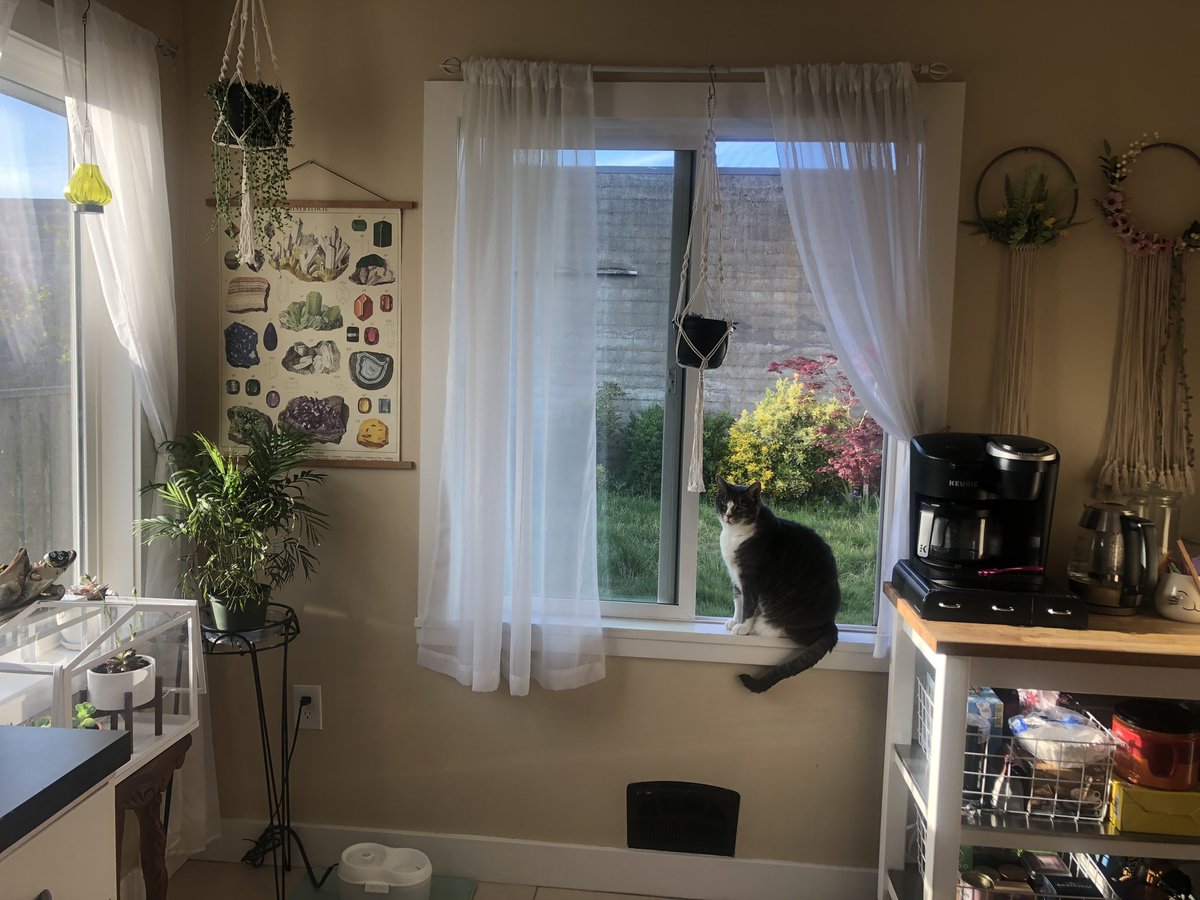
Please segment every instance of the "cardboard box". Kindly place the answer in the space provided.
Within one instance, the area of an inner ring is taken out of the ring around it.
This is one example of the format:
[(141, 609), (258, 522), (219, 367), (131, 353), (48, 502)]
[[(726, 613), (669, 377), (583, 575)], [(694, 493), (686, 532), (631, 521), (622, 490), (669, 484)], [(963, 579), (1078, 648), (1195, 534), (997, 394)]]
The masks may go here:
[(1112, 825), (1122, 831), (1190, 837), (1200, 837), (1200, 792), (1188, 791), (1162, 791), (1132, 784), (1115, 778), (1112, 785), (1112, 798), (1109, 817)]

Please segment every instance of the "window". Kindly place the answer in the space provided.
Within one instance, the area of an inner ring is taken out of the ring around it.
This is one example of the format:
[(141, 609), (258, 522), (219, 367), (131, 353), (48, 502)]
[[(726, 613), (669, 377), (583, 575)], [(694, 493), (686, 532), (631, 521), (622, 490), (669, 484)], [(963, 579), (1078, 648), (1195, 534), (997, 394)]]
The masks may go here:
[[(0, 219), (0, 539), (1, 565), (15, 548), (24, 546), (35, 560), (51, 549), (78, 548), (81, 558), (63, 582), (83, 571), (98, 572), (118, 591), (128, 594), (137, 584), (137, 551), (129, 523), (140, 514), (138, 488), (144, 481), (136, 436), (137, 408), (128, 360), (112, 329), (76, 216), (61, 194), (71, 168), (60, 56), (52, 48), (14, 31), (0, 60)], [(54, 40), (53, 9), (35, 4), (25, 21), (45, 40)]]
[[(596, 84), (600, 295), (600, 369), (598, 397), (598, 551), (609, 654), (751, 663), (777, 662), (787, 643), (761, 637), (730, 638), (710, 615), (724, 616), (732, 595), (717, 548), (718, 526), (708, 500), (682, 490), (681, 461), (690, 436), (688, 413), (695, 381), (673, 364), (672, 317), (683, 241), (690, 213), (692, 165), (705, 131), (706, 84)], [(733, 113), (720, 121), (719, 160), (725, 192), (736, 191), (744, 215), (726, 239), (726, 260), (759, 259), (760, 268), (726, 266), (731, 309), (739, 325), (731, 355), (748, 359), (709, 374), (706, 417), (718, 438), (728, 433), (729, 420), (755, 408), (779, 381), (814, 375), (801, 356), (820, 361), (829, 344), (783, 332), (775, 309), (758, 318), (745, 315), (739, 292), (766, 292), (773, 276), (784, 280), (779, 306), (803, 303), (803, 284), (784, 205), (772, 182), (778, 175), (765, 92), (761, 84), (722, 84), (719, 108)], [(419, 583), (425, 585), (433, 567), (431, 513), (437, 506), (445, 379), (441, 348), (448, 345), (456, 175), (456, 154), (461, 84), (429, 81), (425, 97), (421, 346), (423, 360), (421, 380)], [(935, 341), (941, 371), (948, 371), (963, 102), (962, 85), (942, 83), (919, 86), (926, 117), (928, 247)], [(775, 506), (814, 525), (834, 543), (842, 570), (846, 628), (862, 630), (872, 624), (879, 509), (871, 499), (853, 511), (854, 493), (829, 491), (800, 510), (785, 499)], [(870, 635), (846, 635), (833, 666), (880, 672), (870, 653)], [(827, 370), (817, 400), (834, 399), (839, 389), (836, 367)], [(945, 381), (928, 398), (933, 417), (944, 415)], [(630, 469), (631, 442), (633, 455), (648, 462)], [(811, 305), (801, 318), (820, 321)]]
[(607, 601), (640, 601), (641, 609), (621, 603), (622, 614), (676, 615), (725, 618), (732, 614), (732, 589), (719, 549), (720, 526), (712, 504), (714, 472), (741, 483), (762, 480), (768, 501), (777, 514), (815, 527), (832, 546), (839, 563), (844, 597), (842, 623), (863, 626), (875, 624), (882, 433), (860, 406), (839, 368), (798, 261), (773, 145), (767, 141), (719, 141), (716, 149), (721, 173), (724, 295), (737, 329), (723, 367), (706, 374), (705, 479), (711, 490), (688, 503), (680, 490), (690, 439), (682, 441), (692, 372), (681, 371), (674, 362), (673, 315), (690, 210), (694, 151), (602, 150), (597, 153), (600, 344), (597, 408), (598, 528), (601, 594)]
[(74, 295), (75, 220), (61, 193), (68, 174), (67, 125), (62, 101), (9, 81), (0, 81), (0, 131), (7, 139), (0, 143), (0, 316), (5, 340), (0, 341), (0, 534), (0, 549), (26, 547), (36, 556), (52, 547), (79, 547), (77, 420), (79, 407), (76, 385), (78, 350)]

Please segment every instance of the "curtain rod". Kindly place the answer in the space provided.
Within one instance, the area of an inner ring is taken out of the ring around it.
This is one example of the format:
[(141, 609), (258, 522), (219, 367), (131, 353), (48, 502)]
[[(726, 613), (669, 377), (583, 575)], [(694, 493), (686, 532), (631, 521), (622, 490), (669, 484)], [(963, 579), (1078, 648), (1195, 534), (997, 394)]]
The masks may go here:
[[(179, 45), (169, 39), (157, 38), (156, 49), (160, 55), (170, 59), (174, 59), (178, 57), (180, 53)], [(47, 6), (54, 7), (54, 0), (40, 0)]]
[[(762, 76), (765, 72), (764, 67), (690, 66), (602, 65), (593, 65), (593, 71), (607, 73), (702, 75), (756, 74)], [(911, 65), (915, 75), (937, 81), (943, 80), (954, 72), (948, 64), (935, 62)], [(462, 62), (460, 58), (452, 56), (446, 58), (438, 67), (444, 72), (451, 75), (460, 75), (462, 70)]]

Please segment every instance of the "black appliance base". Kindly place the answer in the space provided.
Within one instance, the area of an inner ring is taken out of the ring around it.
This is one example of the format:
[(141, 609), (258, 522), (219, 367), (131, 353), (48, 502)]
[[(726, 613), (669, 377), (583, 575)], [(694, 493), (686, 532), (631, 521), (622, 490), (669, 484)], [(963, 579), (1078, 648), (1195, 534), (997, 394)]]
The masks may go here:
[(1047, 580), (1039, 590), (1006, 590), (944, 587), (926, 579), (912, 560), (901, 560), (894, 567), (892, 581), (900, 595), (911, 604), (921, 617), (927, 620), (1080, 629), (1087, 629), (1088, 611), (1085, 603)]

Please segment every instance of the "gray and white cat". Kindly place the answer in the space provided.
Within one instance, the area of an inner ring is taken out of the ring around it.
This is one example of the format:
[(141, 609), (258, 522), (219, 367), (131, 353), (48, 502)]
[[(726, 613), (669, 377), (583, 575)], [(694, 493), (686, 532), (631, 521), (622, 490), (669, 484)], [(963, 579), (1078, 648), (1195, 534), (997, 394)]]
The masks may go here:
[(836, 646), (838, 638), (836, 619), (842, 602), (836, 560), (828, 544), (819, 534), (802, 524), (779, 518), (762, 502), (760, 482), (747, 486), (732, 484), (717, 476), (716, 508), (722, 526), (720, 546), (733, 586), (735, 615), (724, 624), (732, 633), (785, 636), (803, 647), (797, 655), (757, 676), (739, 675), (742, 684), (755, 693), (765, 691), (780, 681), (809, 669)]

